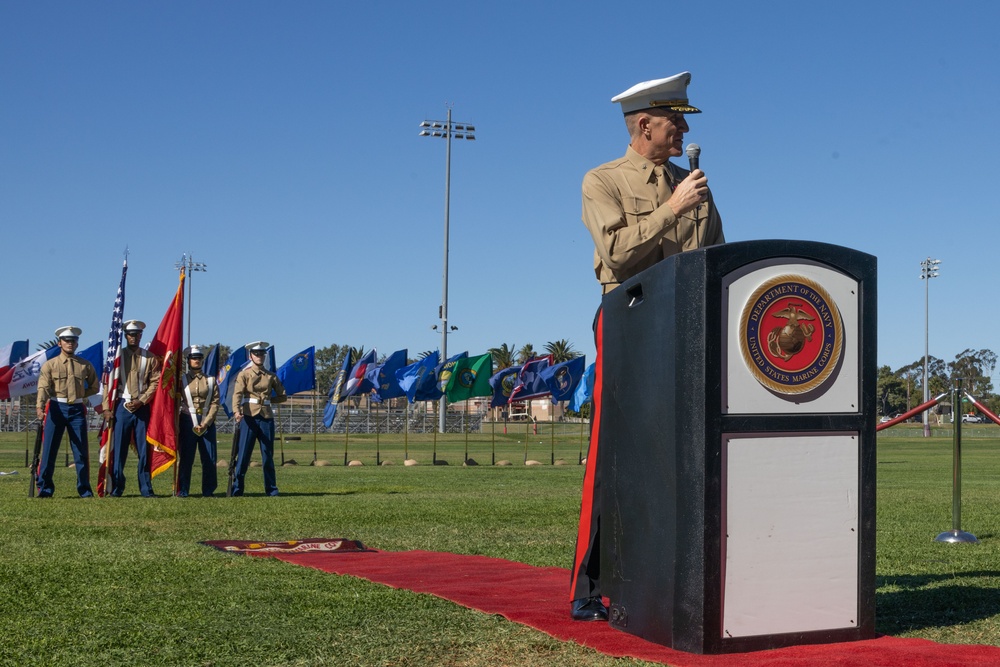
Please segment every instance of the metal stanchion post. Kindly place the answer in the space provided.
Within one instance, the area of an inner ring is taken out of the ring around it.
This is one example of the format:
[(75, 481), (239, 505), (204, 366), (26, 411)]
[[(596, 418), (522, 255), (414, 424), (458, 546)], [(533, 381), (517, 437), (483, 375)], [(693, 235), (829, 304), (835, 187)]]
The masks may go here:
[(953, 526), (951, 530), (943, 532), (934, 539), (938, 542), (959, 543), (978, 543), (978, 539), (972, 534), (961, 530), (961, 429), (962, 421), (959, 413), (962, 399), (962, 379), (956, 379), (952, 394), (953, 438), (953, 483), (952, 504)]

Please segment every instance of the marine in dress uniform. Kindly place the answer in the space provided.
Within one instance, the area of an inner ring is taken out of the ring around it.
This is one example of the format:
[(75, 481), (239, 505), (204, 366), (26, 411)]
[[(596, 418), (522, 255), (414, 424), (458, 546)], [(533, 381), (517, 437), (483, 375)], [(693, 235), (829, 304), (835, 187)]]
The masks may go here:
[[(669, 162), (669, 158), (683, 155), (683, 135), (689, 130), (685, 115), (701, 112), (690, 104), (686, 90), (692, 76), (687, 71), (667, 78), (643, 82), (614, 97), (612, 102), (621, 104), (631, 142), (623, 157), (595, 168), (585, 175), (582, 187), (582, 218), (595, 244), (594, 269), (604, 295), (626, 280), (667, 257), (688, 250), (725, 242), (720, 218), (703, 172), (699, 169), (691, 172)], [(574, 564), (571, 574), (571, 617), (577, 620), (607, 620), (607, 610), (601, 598), (600, 565), (600, 442), (610, 440), (601, 431), (601, 390), (604, 383), (602, 343), (603, 315), (599, 308), (594, 325), (597, 352), (591, 423), (591, 430)]]
[(179, 403), (179, 439), (180, 449), (178, 475), (178, 497), (185, 497), (189, 495), (192, 471), (196, 450), (200, 455), (202, 470), (202, 496), (211, 497), (217, 488), (217, 444), (215, 420), (219, 407), (219, 391), (216, 379), (203, 374), (204, 350), (198, 346), (191, 346), (185, 352), (189, 369), (181, 378)]
[(137, 468), (139, 491), (143, 497), (151, 497), (155, 495), (152, 487), (148, 445), (146, 435), (150, 414), (149, 404), (156, 392), (160, 377), (161, 363), (160, 358), (139, 346), (146, 324), (138, 320), (129, 320), (122, 325), (126, 344), (121, 353), (120, 367), (121, 379), (121, 396), (115, 406), (109, 406), (107, 393), (104, 398), (104, 410), (112, 410), (115, 417), (111, 496), (120, 497), (125, 489), (125, 478), (124, 469), (130, 445), (134, 438), (138, 461)]
[(77, 475), (77, 491), (82, 498), (93, 496), (89, 478), (89, 446), (86, 425), (86, 399), (99, 391), (98, 377), (91, 363), (75, 355), (81, 331), (78, 327), (67, 326), (57, 329), (55, 333), (61, 350), (59, 355), (48, 360), (42, 365), (38, 382), (36, 410), (39, 420), (44, 419), (42, 450), (37, 478), (38, 498), (52, 497), (54, 491), (53, 474), (60, 444), (64, 434), (68, 432)]
[(237, 375), (233, 397), (233, 411), (240, 429), (236, 467), (233, 485), (233, 496), (243, 495), (245, 477), (253, 450), (254, 443), (260, 441), (265, 495), (278, 496), (273, 456), (275, 427), (271, 405), (287, 400), (285, 389), (276, 375), (264, 368), (264, 361), (269, 344), (263, 340), (246, 345), (252, 363)]

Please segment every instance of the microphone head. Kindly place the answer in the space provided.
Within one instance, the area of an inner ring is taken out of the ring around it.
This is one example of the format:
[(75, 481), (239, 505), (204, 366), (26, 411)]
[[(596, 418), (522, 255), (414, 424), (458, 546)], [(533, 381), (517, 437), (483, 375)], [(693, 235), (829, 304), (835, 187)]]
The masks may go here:
[(690, 143), (686, 148), (686, 154), (688, 158), (693, 159), (697, 159), (700, 155), (701, 149), (699, 145), (694, 143)]

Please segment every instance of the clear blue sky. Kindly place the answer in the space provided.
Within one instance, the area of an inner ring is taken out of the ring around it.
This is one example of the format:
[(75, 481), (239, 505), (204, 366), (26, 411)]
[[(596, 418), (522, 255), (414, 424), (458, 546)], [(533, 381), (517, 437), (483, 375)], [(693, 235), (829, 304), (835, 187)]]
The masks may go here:
[(966, 347), (1000, 349), (1000, 313), (993, 307), (998, 239), (998, 81), (1000, 4), (993, 2), (712, 2), (692, 3), (524, 2), (445, 4), (403, 2), (0, 2), (0, 219), (7, 266), (0, 345), (28, 337), (33, 347), (63, 324), (82, 326), (84, 346), (105, 338), (125, 247), (131, 249), (126, 315), (156, 327), (176, 288), (175, 263), (188, 251), (209, 270), (194, 275), (193, 340), (237, 345), (262, 338), (275, 343), (279, 363), (309, 345), (344, 344), (416, 352), (438, 348), (440, 338), (432, 329), (441, 299), (445, 142), (417, 136), (422, 119), (443, 119), (451, 103), (455, 120), (477, 125), (477, 141), (453, 143), (451, 237), (450, 351), (484, 352), (490, 346), (568, 339), (592, 361), (591, 320), (599, 295), (591, 268), (592, 244), (580, 220), (580, 181), (587, 169), (623, 154), (628, 138), (613, 96), (637, 82), (690, 70), (690, 99), (705, 112), (692, 118), (688, 141), (697, 141), (730, 241), (775, 238), (818, 240), (857, 248), (879, 258), (879, 363), (897, 368), (923, 355), (924, 303), (918, 263), (928, 255), (942, 260), (941, 277), (931, 281), (931, 354), (949, 360)]

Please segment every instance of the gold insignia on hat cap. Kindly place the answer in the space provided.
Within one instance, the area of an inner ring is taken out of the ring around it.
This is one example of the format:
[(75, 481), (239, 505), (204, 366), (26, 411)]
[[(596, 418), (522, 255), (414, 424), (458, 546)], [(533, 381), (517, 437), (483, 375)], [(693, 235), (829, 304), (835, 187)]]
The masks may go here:
[(687, 87), (691, 79), (691, 74), (687, 71), (666, 78), (642, 82), (635, 85), (612, 98), (611, 102), (621, 104), (623, 114), (650, 108), (661, 108), (680, 113), (701, 113), (700, 109), (690, 105), (687, 94)]
[(191, 357), (193, 356), (204, 357), (204, 351), (200, 346), (196, 345), (192, 345), (185, 349), (184, 353), (185, 357)]
[(254, 351), (266, 351), (270, 346), (268, 342), (264, 341), (255, 341), (257, 342), (248, 343), (244, 348), (251, 352)]
[(69, 326), (64, 326), (66, 327), (61, 327), (54, 331), (57, 338), (68, 337), (79, 337), (83, 331), (79, 327)]

